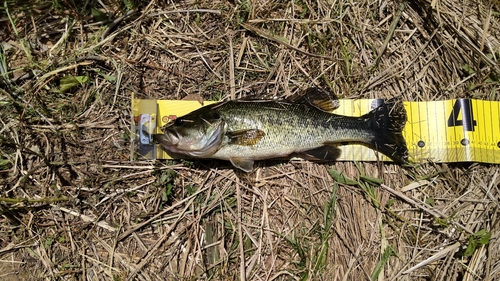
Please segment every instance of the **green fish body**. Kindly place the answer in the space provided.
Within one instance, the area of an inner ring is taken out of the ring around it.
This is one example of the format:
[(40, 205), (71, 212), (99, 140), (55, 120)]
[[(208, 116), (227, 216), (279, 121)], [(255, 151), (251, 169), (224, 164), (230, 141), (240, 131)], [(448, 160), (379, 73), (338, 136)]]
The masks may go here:
[(164, 134), (155, 138), (166, 150), (195, 158), (208, 158), (228, 160), (236, 167), (247, 172), (253, 171), (254, 160), (270, 159), (296, 156), (315, 159), (334, 160), (339, 155), (335, 145), (346, 142), (363, 143), (397, 161), (406, 163), (408, 159), (408, 150), (401, 132), (406, 122), (406, 115), (402, 102), (391, 99), (362, 117), (352, 117), (332, 114), (311, 102), (311, 97), (299, 100), (241, 100), (222, 102), (205, 106), (177, 119), (165, 127)]

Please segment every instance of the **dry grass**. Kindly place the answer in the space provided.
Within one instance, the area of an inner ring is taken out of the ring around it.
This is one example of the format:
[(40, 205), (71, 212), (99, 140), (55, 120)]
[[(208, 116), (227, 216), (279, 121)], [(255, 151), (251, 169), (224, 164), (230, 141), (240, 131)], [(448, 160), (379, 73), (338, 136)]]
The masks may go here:
[[(286, 96), (316, 84), (346, 98), (357, 98), (402, 96), (407, 100), (438, 100), (459, 97), (499, 100), (500, 19), (498, 1), (360, 1), (356, 2), (317, 0), (275, 1), (152, 1), (143, 5), (127, 1), (80, 1), (45, 1), (7, 1), (0, 14), (3, 77), (0, 90), (0, 212), (0, 275), (2, 279), (126, 280), (500, 280), (499, 166), (483, 164), (446, 164), (424, 163), (406, 171), (395, 164), (359, 163), (262, 162), (253, 174), (243, 174), (218, 161), (176, 161), (158, 162), (130, 161), (130, 92), (141, 98), (180, 99), (189, 94), (200, 94), (206, 99), (229, 99), (252, 95)], [(334, 181), (328, 170), (341, 172), (356, 182)], [(383, 185), (372, 182), (382, 178)]]

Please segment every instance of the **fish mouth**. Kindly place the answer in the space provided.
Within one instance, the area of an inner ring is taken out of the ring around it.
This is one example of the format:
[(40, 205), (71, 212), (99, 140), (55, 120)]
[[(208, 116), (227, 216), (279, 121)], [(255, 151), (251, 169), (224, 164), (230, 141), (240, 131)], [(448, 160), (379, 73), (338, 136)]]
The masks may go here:
[(180, 133), (174, 130), (165, 132), (154, 136), (155, 140), (165, 149), (171, 152), (189, 156), (195, 158), (205, 158), (210, 156), (218, 150), (222, 141), (222, 131), (223, 127), (222, 124), (218, 124), (216, 128), (211, 133), (204, 136), (199, 136), (191, 138), (188, 136), (184, 136)]
[(177, 132), (170, 132), (166, 134), (164, 134), (165, 136), (166, 141), (165, 145), (172, 146), (172, 147), (176, 147), (180, 141), (180, 137)]
[(158, 134), (153, 136), (154, 140), (161, 144), (167, 150), (175, 152), (178, 151), (177, 147), (180, 141), (180, 139), (179, 135), (174, 132), (168, 132), (170, 133)]

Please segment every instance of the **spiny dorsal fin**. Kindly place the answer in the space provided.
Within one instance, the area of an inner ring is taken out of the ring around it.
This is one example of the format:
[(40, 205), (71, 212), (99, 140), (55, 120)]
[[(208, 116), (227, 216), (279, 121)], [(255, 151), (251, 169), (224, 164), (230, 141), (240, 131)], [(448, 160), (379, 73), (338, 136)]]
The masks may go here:
[(331, 112), (339, 107), (339, 103), (337, 98), (328, 92), (322, 89), (316, 87), (312, 87), (305, 90), (305, 94), (298, 94), (287, 97), (287, 100), (292, 102), (308, 104), (326, 112)]

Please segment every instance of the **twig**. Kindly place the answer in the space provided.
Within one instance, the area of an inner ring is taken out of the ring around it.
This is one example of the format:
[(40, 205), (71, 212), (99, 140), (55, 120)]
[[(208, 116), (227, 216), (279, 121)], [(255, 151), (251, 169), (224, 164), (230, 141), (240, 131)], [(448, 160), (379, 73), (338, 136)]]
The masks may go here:
[(72, 215), (80, 218), (84, 221), (93, 223), (100, 227), (101, 227), (114, 232), (118, 230), (107, 223), (104, 221), (100, 221), (96, 222), (94, 218), (81, 214), (75, 211), (70, 210), (66, 208), (51, 204), (51, 205), (54, 209), (59, 210)]
[(127, 13), (116, 19), (110, 24), (109, 24), (107, 29), (105, 30), (101, 36), (101, 41), (103, 41), (108, 35), (119, 23), (132, 15), (136, 12), (138, 11), (134, 10), (131, 10), (127, 12)]
[[(44, 115), (36, 108), (17, 93), (13, 91), (12, 87), (7, 83), (7, 88), (8, 86), (9, 91), (5, 91), (4, 89), (0, 88), (0, 92), (9, 96), (13, 99), (16, 100), (20, 101), (26, 106), (32, 109), (46, 122), (55, 130), (56, 130), (54, 126), (45, 115)], [(6, 78), (5, 81), (7, 82)]]
[(141, 228), (149, 224), (160, 217), (164, 216), (165, 214), (169, 213), (174, 209), (191, 200), (197, 196), (201, 193), (206, 191), (206, 190), (211, 187), (208, 185), (203, 188), (200, 189), (195, 193), (189, 197), (182, 200), (169, 207), (147, 220), (137, 225), (126, 231), (118, 237), (118, 241), (121, 241), (132, 233)]
[[(156, 241), (151, 248), (147, 250), (147, 255), (141, 259), (141, 261), (135, 270), (128, 276), (128, 280), (133, 280), (139, 271), (147, 264), (148, 264), (153, 257), (156, 253), (160, 246), (171, 236), (171, 232), (175, 229), (180, 220), (184, 217), (182, 214), (185, 214), (188, 209), (192, 207), (192, 204), (195, 199), (195, 197), (190, 200), (190, 201), (180, 213), (178, 217), (174, 222), (174, 223), (170, 225), (168, 230), (163, 234), (161, 238)], [(187, 228), (187, 225), (182, 228)], [(184, 232), (183, 230), (179, 232)]]
[(151, 14), (147, 17), (152, 17), (160, 15), (178, 13), (212, 13), (220, 15), (222, 11), (218, 10), (202, 9), (182, 10), (184, 9), (180, 10), (176, 10), (159, 12)]
[(460, 243), (456, 241), (456, 243), (450, 246), (449, 246), (430, 257), (414, 266), (407, 270), (401, 273), (403, 274), (407, 274), (421, 267), (440, 259), (445, 256), (450, 252), (454, 252), (460, 247)]
[(77, 21), (76, 19), (72, 19), (74, 20), (68, 25), (67, 21), (66, 23), (66, 27), (63, 34), (60, 39), (56, 42), (49, 51), (49, 53), (51, 53), (53, 55), (57, 54), (59, 52), (54, 52), (55, 50), (67, 40), (70, 35), (73, 28)]
[(380, 50), (377, 58), (374, 65), (377, 67), (379, 63), (382, 56), (385, 52), (389, 43), (393, 36), (397, 25), (406, 6), (406, 0), (402, 0), (400, 4), (396, 14), (389, 28), (389, 31), (383, 44), (383, 45)]
[(100, 202), (96, 204), (96, 207), (100, 205), (111, 198), (121, 194), (123, 194), (127, 192), (131, 192), (139, 189), (143, 187), (151, 184), (155, 182), (155, 180), (151, 180), (153, 181), (150, 181), (132, 188), (127, 189), (123, 189), (117, 190), (103, 198)]
[(239, 182), (239, 178), (236, 178), (236, 187), (237, 195), (236, 193), (237, 203), (237, 225), (238, 237), (239, 241), (238, 246), (240, 253), (240, 280), (242, 281), (246, 281), (245, 264), (244, 242), (243, 238), (242, 229), (242, 218), (241, 220), (242, 212), (241, 192), (241, 188)]
[(56, 74), (69, 70), (74, 69), (80, 66), (84, 66), (92, 64), (94, 62), (88, 61), (84, 61), (78, 63), (60, 68), (49, 72), (40, 77), (37, 82), (34, 88), (38, 88), (41, 84), (42, 85), (45, 80), (46, 79)]
[(113, 98), (112, 106), (111, 107), (110, 112), (112, 112), (116, 103), (117, 97), (118, 96), (121, 84), (121, 82), (123, 74), (120, 68), (118, 63), (114, 60), (112, 60), (113, 65), (114, 65), (117, 72), (117, 77), (115, 87), (115, 94)]
[[(381, 187), (392, 194), (402, 199), (408, 203), (424, 211), (437, 218), (447, 218), (447, 216), (440, 211), (430, 206), (429, 206), (423, 202), (416, 199), (413, 199), (396, 190), (395, 190), (388, 186), (384, 184), (381, 184)], [(470, 234), (474, 233), (469, 229), (462, 225), (456, 222), (450, 222), (453, 224), (458, 227), (459, 227), (464, 230)]]
[(230, 30), (228, 34), (229, 44), (229, 65), (230, 85), (230, 94), (231, 100), (235, 100), (235, 87), (234, 60), (233, 41), (234, 33)]
[(199, 55), (202, 60), (202, 61), (205, 65), (212, 73), (218, 77), (218, 79), (223, 80), (223, 79), (218, 73), (217, 74), (206, 60), (202, 53), (200, 52), (199, 48), (195, 45), (194, 45)]
[(28, 244), (23, 244), (25, 245), (21, 244), (26, 242), (20, 242), (18, 245), (10, 244), (0, 250), (0, 256), (2, 256), (8, 253), (18, 250), (18, 249), (35, 247), (38, 246), (38, 243)]
[(52, 203), (57, 202), (68, 201), (72, 199), (70, 198), (65, 197), (57, 198), (42, 198), (38, 199), (20, 198), (6, 198), (0, 197), (0, 202), (9, 203), (9, 204), (26, 203), (30, 204), (39, 203)]
[(257, 34), (258, 35), (276, 43), (284, 45), (286, 47), (296, 51), (305, 55), (314, 57), (319, 58), (328, 59), (326, 60), (334, 61), (334, 59), (330, 57), (315, 54), (304, 51), (280, 39), (271, 34), (270, 34), (251, 25), (242, 23), (240, 25), (246, 29)]
[(151, 68), (161, 70), (172, 73), (176, 75), (181, 76), (185, 78), (187, 78), (191, 80), (195, 80), (196, 79), (192, 77), (183, 73), (180, 73), (174, 70), (171, 70), (164, 67), (147, 63), (135, 60), (125, 58), (124, 60), (129, 63), (134, 63), (138, 64)]

